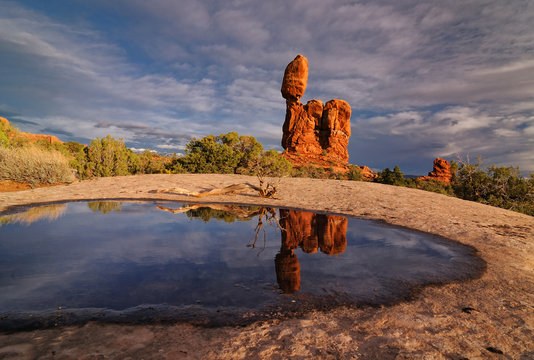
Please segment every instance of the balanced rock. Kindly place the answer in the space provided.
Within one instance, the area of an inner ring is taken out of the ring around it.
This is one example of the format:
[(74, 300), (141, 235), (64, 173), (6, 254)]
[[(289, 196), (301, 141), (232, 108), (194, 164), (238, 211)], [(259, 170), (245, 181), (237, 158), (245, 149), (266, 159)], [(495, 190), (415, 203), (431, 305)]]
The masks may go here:
[(324, 104), (319, 100), (311, 100), (304, 106), (299, 100), (304, 94), (307, 85), (308, 69), (308, 61), (304, 56), (298, 55), (285, 69), (281, 92), (286, 101), (286, 116), (283, 128), (282, 146), (286, 150), (285, 155), (296, 167), (308, 164), (313, 164), (320, 167), (326, 167), (344, 171), (348, 170), (348, 152), (347, 147), (351, 133), (350, 122), (351, 110), (350, 106), (346, 101), (335, 99)]
[(281, 91), (284, 98), (288, 100), (298, 101), (303, 95), (306, 89), (308, 74), (308, 61), (303, 55), (298, 55), (293, 61), (289, 63), (285, 70)]
[(419, 179), (424, 181), (429, 180), (440, 181), (446, 184), (450, 184), (452, 178), (451, 167), (450, 163), (446, 160), (442, 159), (438, 157), (434, 160), (433, 165), (433, 170), (427, 174), (429, 175), (424, 177), (419, 177)]

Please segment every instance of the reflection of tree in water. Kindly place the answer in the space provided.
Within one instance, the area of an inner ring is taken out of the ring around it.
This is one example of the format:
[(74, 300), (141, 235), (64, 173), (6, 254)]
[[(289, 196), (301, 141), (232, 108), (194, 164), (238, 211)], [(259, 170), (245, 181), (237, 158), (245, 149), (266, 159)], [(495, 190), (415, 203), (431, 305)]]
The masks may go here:
[(213, 204), (194, 204), (192, 205), (188, 205), (178, 208), (170, 208), (159, 205), (155, 206), (160, 210), (173, 213), (185, 213), (188, 218), (193, 219), (200, 219), (207, 223), (212, 219), (218, 220), (230, 223), (237, 221), (249, 221), (257, 215), (260, 214), (263, 208), (259, 207), (249, 207), (233, 205)]
[(29, 208), (28, 210), (23, 212), (9, 215), (1, 216), (0, 219), (0, 226), (6, 224), (17, 223), (25, 225), (29, 225), (37, 221), (42, 220), (47, 220), (52, 221), (57, 219), (65, 214), (67, 208), (67, 204), (55, 204), (53, 205), (37, 206)]
[(277, 226), (281, 231), (281, 247), (279, 252), (275, 257), (275, 266), (278, 285), (284, 293), (294, 293), (300, 289), (300, 264), (294, 250), (300, 247), (303, 252), (310, 254), (320, 252), (329, 255), (336, 255), (344, 252), (347, 245), (346, 236), (348, 221), (347, 217), (292, 210), (279, 209), (279, 220), (274, 208), (262, 207), (247, 207), (232, 205), (204, 204), (196, 204), (174, 209), (157, 205), (158, 209), (174, 213), (180, 213), (185, 212), (189, 218), (199, 218), (206, 222), (212, 219), (222, 220), (228, 222), (233, 222), (237, 220), (248, 221), (258, 215), (258, 223), (255, 229), (254, 243), (247, 245), (252, 248), (256, 248), (259, 235), (263, 231), (264, 249), (266, 241), (265, 225)]
[(122, 202), (114, 201), (94, 201), (92, 202), (88, 202), (87, 204), (90, 209), (94, 212), (99, 212), (105, 214), (109, 213), (113, 211), (120, 212), (122, 211)]

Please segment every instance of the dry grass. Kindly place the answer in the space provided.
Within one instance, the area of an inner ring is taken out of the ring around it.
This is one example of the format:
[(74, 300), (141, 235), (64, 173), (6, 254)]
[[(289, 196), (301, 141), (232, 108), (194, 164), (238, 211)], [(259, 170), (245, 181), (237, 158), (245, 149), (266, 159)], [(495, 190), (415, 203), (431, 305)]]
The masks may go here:
[(69, 166), (68, 160), (60, 152), (42, 150), (35, 147), (13, 148), (0, 148), (0, 180), (10, 180), (21, 183), (28, 183), (33, 186), (44, 184), (69, 183), (73, 181), (74, 177), (72, 171)]

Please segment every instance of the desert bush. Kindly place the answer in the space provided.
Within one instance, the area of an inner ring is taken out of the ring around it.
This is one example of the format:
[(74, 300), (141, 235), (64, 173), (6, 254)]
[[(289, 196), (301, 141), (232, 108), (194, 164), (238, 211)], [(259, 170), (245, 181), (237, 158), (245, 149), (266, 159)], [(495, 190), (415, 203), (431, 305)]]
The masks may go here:
[(348, 180), (357, 181), (363, 181), (363, 177), (362, 170), (359, 166), (351, 166), (347, 174), (347, 178)]
[(429, 191), (441, 194), (450, 196), (454, 196), (454, 191), (452, 185), (443, 183), (445, 182), (434, 180), (421, 180), (417, 178), (413, 179), (405, 179), (405, 186), (411, 188), (416, 188), (422, 190)]
[(326, 172), (324, 168), (318, 167), (311, 165), (307, 165), (299, 168), (294, 168), (292, 174), (293, 177), (307, 177), (311, 178), (324, 179), (328, 178), (328, 174)]
[(262, 145), (253, 137), (249, 136), (240, 136), (235, 132), (218, 135), (220, 136), (209, 135), (201, 139), (193, 139), (186, 145), (185, 156), (177, 160), (185, 171), (195, 173), (236, 173), (240, 169), (246, 169), (252, 161), (260, 155), (263, 149)]
[(453, 187), (455, 195), (463, 199), (479, 202), (494, 206), (522, 212), (530, 215), (534, 215), (534, 174), (531, 174), (529, 179), (522, 177), (518, 168), (511, 166), (505, 167), (489, 166), (486, 169), (479, 158), (476, 163), (462, 162), (459, 167)]
[(1, 121), (0, 122), (0, 145), (1, 147), (5, 147), (9, 146), (11, 142), (10, 137), (11, 139), (11, 135), (14, 130), (12, 127), (5, 123)]
[(137, 173), (146, 174), (151, 174), (164, 173), (166, 168), (165, 164), (166, 160), (165, 158), (156, 154), (150, 150), (146, 149), (142, 154), (137, 154), (137, 158), (139, 159), (137, 169)]
[(97, 138), (91, 141), (90, 145), (77, 153), (75, 159), (75, 166), (80, 178), (85, 179), (95, 177), (103, 177), (127, 175), (136, 173), (138, 171), (139, 161), (138, 157), (130, 150), (125, 145), (122, 139), (114, 139), (109, 135), (101, 139)]
[(57, 151), (48, 151), (40, 149), (36, 147), (10, 148), (0, 147), (0, 180), (10, 180), (22, 183), (28, 183), (33, 186), (44, 184), (69, 183), (73, 181), (74, 177), (67, 158)]
[(281, 177), (290, 175), (292, 171), (292, 164), (284, 157), (279, 154), (276, 150), (272, 149), (264, 152), (259, 155), (249, 157), (245, 166), (240, 166), (236, 169), (236, 173), (248, 175), (254, 175), (270, 177)]
[(180, 159), (176, 153), (175, 152), (165, 164), (165, 173), (172, 174), (177, 174), (184, 173), (186, 172), (184, 168), (182, 166), (180, 162)]

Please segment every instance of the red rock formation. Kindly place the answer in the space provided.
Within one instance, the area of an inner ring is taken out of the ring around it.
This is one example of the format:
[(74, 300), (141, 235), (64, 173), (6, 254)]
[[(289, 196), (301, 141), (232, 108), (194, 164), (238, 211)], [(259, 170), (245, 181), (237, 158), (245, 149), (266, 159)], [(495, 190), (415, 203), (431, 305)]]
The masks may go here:
[(370, 167), (364, 166), (359, 166), (359, 167), (361, 170), (363, 179), (366, 181), (372, 181), (377, 178), (378, 175), (369, 168)]
[(429, 180), (441, 181), (446, 184), (450, 184), (452, 178), (451, 167), (450, 163), (446, 160), (442, 159), (438, 157), (434, 160), (433, 165), (433, 170), (427, 174), (429, 175), (424, 177), (417, 178), (424, 181)]
[(308, 67), (307, 59), (303, 55), (299, 55), (286, 67), (281, 90), (283, 96), (286, 100), (286, 116), (283, 128), (282, 146), (285, 150), (284, 156), (290, 160), (295, 167), (310, 165), (326, 168), (331, 168), (339, 172), (346, 172), (349, 167), (348, 160), (349, 156), (347, 148), (351, 132), (350, 124), (351, 108), (347, 102), (337, 99), (329, 101), (324, 105), (320, 100), (311, 100), (305, 105), (301, 104), (300, 99), (304, 93), (307, 85)]

